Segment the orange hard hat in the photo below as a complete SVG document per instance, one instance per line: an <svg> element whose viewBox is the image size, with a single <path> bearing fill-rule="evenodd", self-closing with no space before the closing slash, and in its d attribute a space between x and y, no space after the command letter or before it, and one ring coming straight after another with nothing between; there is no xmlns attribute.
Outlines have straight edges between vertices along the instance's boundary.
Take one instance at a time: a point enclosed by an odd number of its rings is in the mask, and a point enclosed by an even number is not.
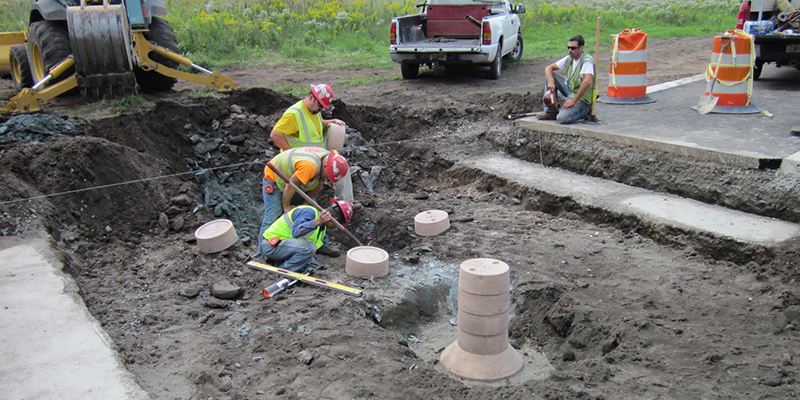
<svg viewBox="0 0 800 400"><path fill-rule="evenodd" d="M544 105L551 110L558 110L559 106L557 102L555 94L551 91L547 90L544 95L542 99Z"/></svg>
<svg viewBox="0 0 800 400"><path fill-rule="evenodd" d="M341 224L343 227L348 224L353 214L354 210L352 204L348 202L343 200L339 200L331 199L331 204L337 206L341 212L344 220Z"/></svg>
<svg viewBox="0 0 800 400"><path fill-rule="evenodd" d="M331 106L331 102L333 98L333 91L328 85L324 84L316 84L318 85L310 84L311 92L316 99L320 102L324 109L329 110Z"/></svg>
<svg viewBox="0 0 800 400"><path fill-rule="evenodd" d="M349 167L347 160L342 156L335 149L328 154L325 168L326 168L327 175L329 180L334 183L338 182L339 180L347 174Z"/></svg>

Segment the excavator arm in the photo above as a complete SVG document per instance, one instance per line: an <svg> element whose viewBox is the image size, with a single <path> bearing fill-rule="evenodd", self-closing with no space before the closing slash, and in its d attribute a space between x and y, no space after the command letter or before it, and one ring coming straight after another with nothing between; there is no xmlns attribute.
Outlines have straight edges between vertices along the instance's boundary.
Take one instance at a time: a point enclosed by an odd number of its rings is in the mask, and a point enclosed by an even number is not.
<svg viewBox="0 0 800 400"><path fill-rule="evenodd" d="M163 75L202 84L219 91L231 91L239 88L230 78L223 75L218 72L212 72L195 64L190 60L167 49L151 42L146 39L143 31L133 31L134 51L139 63L139 67L146 71L152 70ZM153 52L185 66L204 73L205 75L198 75L177 70L166 66L153 60L149 56L149 52Z"/></svg>
<svg viewBox="0 0 800 400"><path fill-rule="evenodd" d="M42 104L46 101L62 94L78 86L78 82L75 74L50 86L44 87L52 78L59 76L73 66L75 62L71 55L51 69L49 73L39 82L31 88L25 88L19 93L10 99L10 102L0 110L4 113L15 114L32 113L41 111Z"/></svg>

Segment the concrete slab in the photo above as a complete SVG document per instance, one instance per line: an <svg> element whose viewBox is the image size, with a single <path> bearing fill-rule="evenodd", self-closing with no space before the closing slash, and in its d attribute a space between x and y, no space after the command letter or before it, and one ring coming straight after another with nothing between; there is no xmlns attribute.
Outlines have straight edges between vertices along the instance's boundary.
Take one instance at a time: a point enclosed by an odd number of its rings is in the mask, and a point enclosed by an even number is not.
<svg viewBox="0 0 800 400"><path fill-rule="evenodd" d="M120 399L143 400L150 398L123 366L114 350L111 340L99 324L88 312L71 277L61 272L60 265L54 262L44 239L27 239L19 243L4 238L0 245L0 361L0 398L12 400L33 399L66 399L97 400Z"/></svg>
<svg viewBox="0 0 800 400"><path fill-rule="evenodd" d="M731 114L711 113L703 115L692 109L704 94L707 85L702 75L664 85L649 87L648 94L656 102L648 104L626 105L597 103L597 115L601 123L580 122L568 125L561 125L553 121L540 121L534 117L523 118L516 122L518 126L546 132L580 135L624 145L669 152L702 160L746 168L778 168L784 159L789 159L794 166L800 155L800 137L792 133L792 128L800 123L800 114L797 106L800 102L800 71L794 68L785 67L780 69L767 65L760 80L753 81L752 104L762 109L766 113L746 114Z"/></svg>
<svg viewBox="0 0 800 400"><path fill-rule="evenodd" d="M632 216L655 224L678 227L686 230L699 231L712 236L729 238L741 242L771 247L800 236L800 224L792 223L746 213L676 196L659 193L598 178L580 175L554 168L498 155L472 158L467 162L461 162L463 168L477 168L490 175L501 176L520 185L561 197L567 197L584 206L604 209L625 216Z"/></svg>

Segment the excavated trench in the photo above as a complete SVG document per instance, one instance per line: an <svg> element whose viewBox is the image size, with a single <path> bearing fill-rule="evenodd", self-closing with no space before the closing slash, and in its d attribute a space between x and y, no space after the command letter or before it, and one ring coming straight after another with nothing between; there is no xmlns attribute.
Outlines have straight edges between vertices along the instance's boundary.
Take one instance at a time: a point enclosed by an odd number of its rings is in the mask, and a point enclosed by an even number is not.
<svg viewBox="0 0 800 400"><path fill-rule="evenodd" d="M602 398L622 386L634 394L642 385L620 371L619 363L658 365L658 376L669 377L683 361L671 358L670 340L680 341L693 312L703 314L701 325L718 303L734 302L732 293L724 290L719 299L700 298L689 305L681 293L699 296L716 285L720 275L753 298L758 296L742 280L727 274L753 275L757 293L783 293L773 312L797 309L800 294L777 283L795 280L796 253L707 238L687 231L657 229L600 210L581 208L569 200L519 187L503 178L456 167L454 160L485 152L504 152L513 157L800 223L796 183L769 171L742 171L570 137L530 132L472 110L381 109L335 102L334 116L349 122L345 154L352 166L357 200L363 205L349 226L356 236L390 253L389 277L357 280L344 274L344 257L321 259L330 266L319 272L324 279L363 288L365 295L356 299L301 284L274 300L261 300L259 290L278 278L248 269L244 264L255 254L255 239L262 212L259 181L264 164L275 152L268 141L268 130L295 98L264 89L251 89L223 99L199 99L188 103L160 102L150 111L90 122L74 120L77 131L43 139L4 133L2 143L0 205L3 235L23 234L40 223L47 231L92 312L108 330L127 365L153 398L245 398L257 390L299 399L310 393L274 380L342 380L350 386L398 372L383 388L367 385L363 397L394 398L401 388L421 396L487 398L504 393L494 388L468 386L446 374L438 363L439 352L456 338L458 265L469 258L498 258L512 266L511 343L524 354L527 367L515 383L572 398ZM210 256L197 251L192 231L215 217L232 219L241 240L234 248ZM413 215L428 209L447 210L452 224L446 233L433 237L415 235ZM242 287L242 294L232 302L211 297L209 286L223 279ZM788 311L755 330L774 331L798 319ZM775 394L786 394L791 374L776 373ZM302 349L314 355L313 361L297 363L295 355ZM330 236L347 247L354 245L345 235L333 231ZM326 366L352 369L354 374L327 372ZM710 344L704 356L712 357L719 344ZM327 187L317 198L327 199L333 192ZM380 372L363 370L365 364L375 365ZM160 375L172 376L171 390ZM508 108L523 99L506 98ZM428 373L421 384L417 369Z"/></svg>

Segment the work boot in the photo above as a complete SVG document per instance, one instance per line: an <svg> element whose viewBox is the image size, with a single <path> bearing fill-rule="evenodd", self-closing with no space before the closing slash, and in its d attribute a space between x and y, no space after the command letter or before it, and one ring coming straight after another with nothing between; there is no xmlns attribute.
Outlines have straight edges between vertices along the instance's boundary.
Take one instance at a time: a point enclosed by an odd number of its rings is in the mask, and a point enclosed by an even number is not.
<svg viewBox="0 0 800 400"><path fill-rule="evenodd" d="M332 244L327 245L320 248L316 251L317 254L321 254L326 256L335 258L340 256L341 252L338 247Z"/></svg>
<svg viewBox="0 0 800 400"><path fill-rule="evenodd" d="M554 112L544 111L537 114L536 113L536 117L540 120L556 120L557 115L558 114Z"/></svg>

